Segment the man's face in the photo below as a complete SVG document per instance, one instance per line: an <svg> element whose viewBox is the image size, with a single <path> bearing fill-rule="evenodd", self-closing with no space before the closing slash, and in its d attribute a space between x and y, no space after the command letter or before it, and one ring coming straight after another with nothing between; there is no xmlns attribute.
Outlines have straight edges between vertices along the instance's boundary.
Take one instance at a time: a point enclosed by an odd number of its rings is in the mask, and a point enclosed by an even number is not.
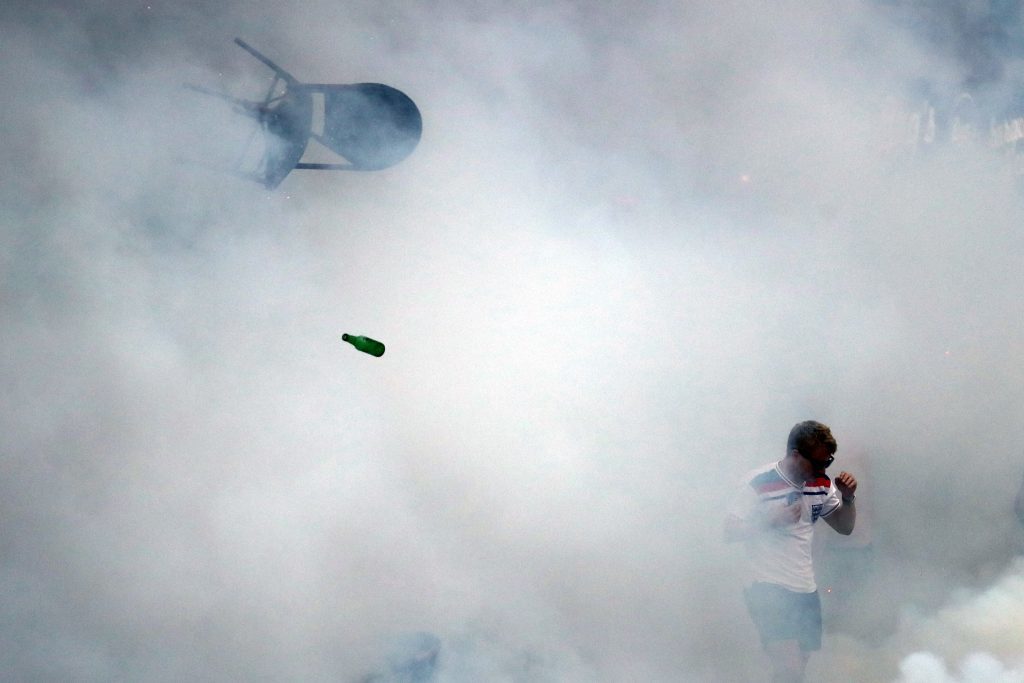
<svg viewBox="0 0 1024 683"><path fill-rule="evenodd" d="M801 458L806 462L811 473L818 474L824 474L827 467L832 464L834 458L829 451L828 447L822 444L819 444L811 448L808 455L801 454Z"/></svg>

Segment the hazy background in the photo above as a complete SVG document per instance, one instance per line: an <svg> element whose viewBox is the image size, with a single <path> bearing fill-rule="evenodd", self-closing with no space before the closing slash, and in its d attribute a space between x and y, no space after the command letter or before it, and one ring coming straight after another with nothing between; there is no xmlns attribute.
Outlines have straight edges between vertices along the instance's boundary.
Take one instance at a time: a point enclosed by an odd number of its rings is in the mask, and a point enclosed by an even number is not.
<svg viewBox="0 0 1024 683"><path fill-rule="evenodd" d="M605 5L567 2L307 2L187 3L158 1L6 3L0 14L0 155L5 160L0 192L0 672L9 680L352 680L383 667L390 641L408 631L429 630L443 641L440 681L757 681L764 661L740 598L740 549L721 542L721 524L742 471L782 456L789 427L804 418L829 422L841 445L836 465L862 476L861 513L873 552L859 581L838 572L824 651L809 666L815 678L866 681L1017 681L1024 670L1022 534L1010 511L1022 475L1024 298L1020 295L1024 195L1013 158L986 145L990 121L1020 116L1022 19L1017 2L708 2ZM237 35L307 82L385 82L411 95L425 116L423 140L410 158L389 170L367 174L293 173L274 191L188 162L226 158L245 143L244 125L220 102L181 89L185 81L255 99L267 86L271 72L232 43ZM931 101L942 118L962 90L971 91L984 127L978 145L926 144L906 126ZM340 342L342 332L371 335L389 348L379 360Z"/></svg>

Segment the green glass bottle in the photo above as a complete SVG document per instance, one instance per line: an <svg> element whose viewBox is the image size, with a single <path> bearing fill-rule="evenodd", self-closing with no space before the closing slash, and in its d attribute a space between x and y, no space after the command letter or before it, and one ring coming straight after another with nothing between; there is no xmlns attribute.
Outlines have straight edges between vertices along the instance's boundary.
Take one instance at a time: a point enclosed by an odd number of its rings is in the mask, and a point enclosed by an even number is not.
<svg viewBox="0 0 1024 683"><path fill-rule="evenodd" d="M365 336L348 335L347 333L342 335L342 340L352 344L358 350L371 355L378 357L382 356L385 351L385 347L383 343Z"/></svg>

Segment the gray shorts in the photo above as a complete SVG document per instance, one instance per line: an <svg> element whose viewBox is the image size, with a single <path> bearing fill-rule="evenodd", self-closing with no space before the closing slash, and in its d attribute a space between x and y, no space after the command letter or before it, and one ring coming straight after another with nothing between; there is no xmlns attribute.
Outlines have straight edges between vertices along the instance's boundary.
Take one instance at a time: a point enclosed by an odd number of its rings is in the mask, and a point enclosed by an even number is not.
<svg viewBox="0 0 1024 683"><path fill-rule="evenodd" d="M820 598L817 592L809 593L794 592L777 585L765 583L755 583L744 591L745 600L752 619L759 632L762 645L766 646L773 641L797 640L802 651L812 651L821 649L822 625L822 616Z"/></svg>

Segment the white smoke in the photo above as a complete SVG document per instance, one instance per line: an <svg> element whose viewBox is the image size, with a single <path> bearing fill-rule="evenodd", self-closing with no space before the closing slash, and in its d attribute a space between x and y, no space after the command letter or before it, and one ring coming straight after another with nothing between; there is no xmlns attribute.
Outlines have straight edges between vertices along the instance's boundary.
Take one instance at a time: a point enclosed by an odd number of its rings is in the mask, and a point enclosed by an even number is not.
<svg viewBox="0 0 1024 683"><path fill-rule="evenodd" d="M765 667L740 598L736 550L721 545L721 521L735 474L778 456L790 424L809 417L830 423L848 453L855 442L872 463L864 494L876 551L867 582L851 591L842 621L810 666L854 680L889 681L927 668L957 678L1020 672L1010 623L1020 611L1019 567L1003 574L1021 545L1008 507L1020 478L1022 300L1019 294L1022 205L1012 160L986 147L893 146L879 125L892 98L912 109L906 85L927 75L937 90L989 70L921 34L904 3L781 2L767 8L734 1L591 8L568 2L437 3L247 3L210 9L117 3L9 3L3 11L2 122L1 309L0 667L14 678L93 680L354 680L386 667L387 643L399 633L428 631L440 638L443 681L755 680ZM293 173L276 191L178 161L229 159L247 134L220 102L181 89L188 82L251 97L267 88L269 71L231 43L237 35L308 82L385 82L410 94L425 115L421 146L397 167L375 174ZM378 360L340 344L341 332L366 333L388 344ZM978 3L963 3L956 20L931 17L933 25L975 27ZM1003 55L1004 72L989 90L1010 91L1021 60Z"/></svg>
<svg viewBox="0 0 1024 683"><path fill-rule="evenodd" d="M1003 663L988 653L975 653L965 658L952 673L942 659L930 653L916 653L906 658L900 665L901 676L896 683L1017 683L1024 679L1024 668L1009 670L1005 668Z"/></svg>
<svg viewBox="0 0 1024 683"><path fill-rule="evenodd" d="M898 683L913 683L919 681L946 681L988 683L999 683L1024 680L1024 635L1019 626L1024 615L1024 559L1018 558L1005 575L989 588L977 595L965 591L932 616L906 623L904 632L897 634L895 641L911 647L928 648L905 657L900 665L901 677Z"/></svg>
<svg viewBox="0 0 1024 683"><path fill-rule="evenodd" d="M986 587L978 589L958 588L939 608L926 610L903 603L898 624L873 644L868 637L851 637L850 632L838 632L827 637L821 659L811 661L814 669L822 676L838 670L858 681L909 683L919 681L1021 681L1024 645L1018 624L1024 615L1024 561L1018 558Z"/></svg>

